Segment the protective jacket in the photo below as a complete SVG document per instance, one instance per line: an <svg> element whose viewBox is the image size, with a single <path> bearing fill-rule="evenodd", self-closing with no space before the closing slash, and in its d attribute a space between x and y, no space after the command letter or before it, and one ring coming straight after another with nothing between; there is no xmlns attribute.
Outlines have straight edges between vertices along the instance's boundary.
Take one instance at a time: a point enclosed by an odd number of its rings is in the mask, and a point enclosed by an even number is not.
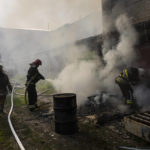
<svg viewBox="0 0 150 150"><path fill-rule="evenodd" d="M122 94L125 99L125 103L128 104L132 104L134 99L133 96L133 92L132 85L136 85L139 81L139 73L137 68L136 68L130 67L132 68L125 68L115 80L116 82L119 86L122 92Z"/></svg>
<svg viewBox="0 0 150 150"><path fill-rule="evenodd" d="M26 81L27 86L30 85L35 85L40 79L44 79L44 76L40 74L37 68L38 67L36 67L33 65L32 64L28 71L27 76L27 83Z"/></svg>
<svg viewBox="0 0 150 150"><path fill-rule="evenodd" d="M11 90L12 92L12 87L9 81L9 79L7 75L3 72L1 73L0 74L0 95L7 95L8 93L7 86L10 92Z"/></svg>
<svg viewBox="0 0 150 150"><path fill-rule="evenodd" d="M117 84L118 83L121 82L122 79L127 81L128 82L132 85L134 85L138 83L139 81L139 73L137 68L131 68L133 67L129 68L125 68L116 79Z"/></svg>

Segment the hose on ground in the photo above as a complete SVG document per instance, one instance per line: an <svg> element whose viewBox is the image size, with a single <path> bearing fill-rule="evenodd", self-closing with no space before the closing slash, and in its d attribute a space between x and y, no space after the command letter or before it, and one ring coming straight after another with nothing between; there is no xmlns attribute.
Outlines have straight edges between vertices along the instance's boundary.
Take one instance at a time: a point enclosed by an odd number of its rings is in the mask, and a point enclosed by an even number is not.
<svg viewBox="0 0 150 150"><path fill-rule="evenodd" d="M25 149L18 136L15 131L11 121L11 114L13 110L13 102L14 92L15 86L14 84L11 94L11 106L8 116L8 122L11 130L15 138L15 139L17 142L21 150L25 150Z"/></svg>

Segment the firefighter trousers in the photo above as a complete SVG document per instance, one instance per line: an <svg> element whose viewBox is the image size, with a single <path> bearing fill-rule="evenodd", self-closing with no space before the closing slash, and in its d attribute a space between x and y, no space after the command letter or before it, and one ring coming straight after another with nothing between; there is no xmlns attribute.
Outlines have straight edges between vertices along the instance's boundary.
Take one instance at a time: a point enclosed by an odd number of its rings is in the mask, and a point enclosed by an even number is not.
<svg viewBox="0 0 150 150"><path fill-rule="evenodd" d="M29 106L33 106L37 105L37 93L35 85L29 85L27 89L28 93L28 96Z"/></svg>
<svg viewBox="0 0 150 150"><path fill-rule="evenodd" d="M133 91L131 86L128 81L120 77L118 77L117 79L116 77L116 82L119 86L121 90L122 94L125 99L125 104L127 104L127 100L129 100L133 101L134 97L133 99Z"/></svg>
<svg viewBox="0 0 150 150"><path fill-rule="evenodd" d="M0 113L3 113L4 106L6 98L6 95L0 95Z"/></svg>

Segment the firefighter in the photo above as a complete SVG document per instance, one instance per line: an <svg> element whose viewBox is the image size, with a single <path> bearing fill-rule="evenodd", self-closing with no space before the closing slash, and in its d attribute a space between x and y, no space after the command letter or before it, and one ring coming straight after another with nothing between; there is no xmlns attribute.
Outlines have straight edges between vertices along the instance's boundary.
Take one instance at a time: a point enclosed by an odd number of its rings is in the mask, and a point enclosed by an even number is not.
<svg viewBox="0 0 150 150"><path fill-rule="evenodd" d="M7 94L8 94L8 89L10 93L12 91L12 87L9 81L9 80L8 76L4 73L3 68L2 64L1 66L0 64L0 114L4 113L3 112L5 102Z"/></svg>
<svg viewBox="0 0 150 150"><path fill-rule="evenodd" d="M136 102L133 96L133 91L132 86L137 85L139 82L139 69L134 67L129 67L131 68L125 68L115 80L117 84L118 84L120 88L125 101L125 104L129 105L134 107L136 104Z"/></svg>
<svg viewBox="0 0 150 150"><path fill-rule="evenodd" d="M44 76L39 73L38 68L41 64L42 66L42 61L39 59L36 60L30 64L30 67L28 71L27 76L26 86L28 94L28 98L29 104L28 102L29 108L32 112L35 108L39 107L37 105L37 97L36 84L40 79L44 80L45 79Z"/></svg>

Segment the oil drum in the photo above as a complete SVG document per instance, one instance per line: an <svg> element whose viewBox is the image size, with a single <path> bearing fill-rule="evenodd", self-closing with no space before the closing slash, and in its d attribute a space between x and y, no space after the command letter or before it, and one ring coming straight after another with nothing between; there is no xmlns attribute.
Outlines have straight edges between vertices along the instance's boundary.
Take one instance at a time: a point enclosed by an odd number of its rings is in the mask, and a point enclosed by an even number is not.
<svg viewBox="0 0 150 150"><path fill-rule="evenodd" d="M63 93L61 94L55 94L53 97L54 108L55 116L55 131L56 133L65 134L73 134L77 132L78 131L77 122L76 112L77 112L76 95L77 94L69 93Z"/></svg>

